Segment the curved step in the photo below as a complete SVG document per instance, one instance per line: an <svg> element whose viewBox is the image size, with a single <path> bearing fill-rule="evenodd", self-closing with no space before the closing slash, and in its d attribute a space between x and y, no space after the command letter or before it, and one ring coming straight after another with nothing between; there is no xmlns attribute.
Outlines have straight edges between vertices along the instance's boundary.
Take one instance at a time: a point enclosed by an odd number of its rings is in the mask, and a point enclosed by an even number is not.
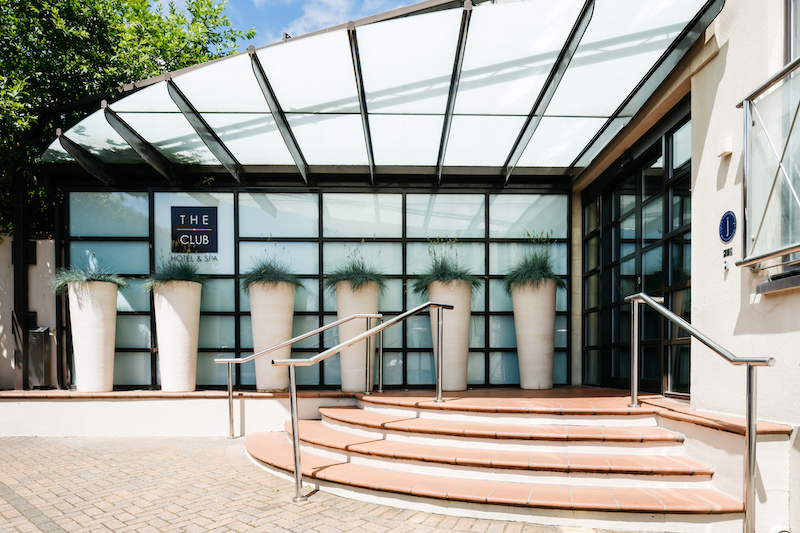
<svg viewBox="0 0 800 533"><path fill-rule="evenodd" d="M684 457L652 455L614 454L563 452L543 452L532 446L527 451L506 451L485 447L466 448L454 446L426 445L395 440L378 439L340 431L325 426L321 421L300 420L299 429L301 442L343 453L385 459L391 459L443 465L536 472L551 472L565 474L598 474L652 476L693 476L709 479L713 473L712 469L700 463ZM292 430L287 421L287 434Z"/></svg>
<svg viewBox="0 0 800 533"><path fill-rule="evenodd" d="M344 424L379 430L386 430L424 435L493 439L512 439L525 441L618 443L681 444L684 439L683 435L657 426L635 426L631 427L540 424L505 424L486 422L475 422L471 423L433 418L423 418L399 416L377 411L367 411L353 407L321 407L319 411L323 418Z"/></svg>
<svg viewBox="0 0 800 533"><path fill-rule="evenodd" d="M589 487L564 484L543 484L524 482L496 482L428 475L388 470L327 458L306 452L302 453L302 472L305 477L356 488L451 502L462 502L492 505L576 511L604 511L638 513L715 515L720 514L738 514L743 512L743 503L712 489L655 489L616 487ZM251 434L247 439L246 448L251 457L260 463L289 472L295 472L292 446L284 432Z"/></svg>

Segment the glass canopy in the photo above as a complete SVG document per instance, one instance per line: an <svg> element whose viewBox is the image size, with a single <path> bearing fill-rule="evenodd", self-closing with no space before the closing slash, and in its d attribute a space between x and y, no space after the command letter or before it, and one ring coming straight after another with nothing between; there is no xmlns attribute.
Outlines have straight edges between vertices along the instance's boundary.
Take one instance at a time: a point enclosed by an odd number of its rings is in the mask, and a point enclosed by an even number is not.
<svg viewBox="0 0 800 533"><path fill-rule="evenodd" d="M430 0L413 6L398 19L389 13L204 64L135 85L142 86L95 112L57 138L42 156L43 163L79 164L88 171L114 164L149 164L159 170L157 159L173 167L226 168L239 180L239 173L297 172L305 179L308 172L369 174L373 182L394 167L421 174L482 174L489 175L536 174L538 169L565 169L587 166L642 105L718 13L724 0L526 0L472 5L469 1L460 8L445 0Z"/></svg>

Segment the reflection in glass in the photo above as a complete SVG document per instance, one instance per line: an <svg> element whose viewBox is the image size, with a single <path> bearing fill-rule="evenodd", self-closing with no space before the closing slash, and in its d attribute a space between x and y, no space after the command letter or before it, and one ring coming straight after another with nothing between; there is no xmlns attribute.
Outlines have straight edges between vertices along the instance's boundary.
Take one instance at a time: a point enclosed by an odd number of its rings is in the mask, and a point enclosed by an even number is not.
<svg viewBox="0 0 800 533"><path fill-rule="evenodd" d="M636 184L634 178L630 177L618 188L613 192L614 202L614 220L618 219L626 214L635 207L636 201Z"/></svg>
<svg viewBox="0 0 800 533"><path fill-rule="evenodd" d="M441 237L454 238L485 237L485 195L458 194L408 194L406 198L406 228L407 236L414 238L421 237L434 239Z"/></svg>
<svg viewBox="0 0 800 533"><path fill-rule="evenodd" d="M402 353L392 352L384 352L383 369L383 377L385 385L401 385L403 382L403 362Z"/></svg>
<svg viewBox="0 0 800 533"><path fill-rule="evenodd" d="M669 309L691 324L691 287L683 290L674 292L670 294L670 302ZM670 338L689 338L690 336L688 332L681 328L676 324L670 321Z"/></svg>
<svg viewBox="0 0 800 533"><path fill-rule="evenodd" d="M690 280L691 276L691 247L690 234L686 234L671 241L671 252L672 256L671 267L671 280L672 284L680 283L684 283Z"/></svg>
<svg viewBox="0 0 800 533"><path fill-rule="evenodd" d="M129 286L126 288L119 288L117 294L117 311L131 311L148 312L150 309L150 293L142 289L144 283L144 279L127 279Z"/></svg>
<svg viewBox="0 0 800 533"><path fill-rule="evenodd" d="M673 135L672 138L673 157L672 166L675 170L679 168L691 159L691 120L678 129Z"/></svg>
<svg viewBox="0 0 800 533"><path fill-rule="evenodd" d="M672 197L672 223L671 228L674 230L691 223L691 196L690 181L689 178L682 180L673 187L671 191Z"/></svg>
<svg viewBox="0 0 800 533"><path fill-rule="evenodd" d="M514 316L490 316L489 346L492 348L516 348L516 334Z"/></svg>
<svg viewBox="0 0 800 533"><path fill-rule="evenodd" d="M149 233L149 202L148 193L98 192L71 192L69 196L69 204L70 236L77 236L147 237Z"/></svg>
<svg viewBox="0 0 800 533"><path fill-rule="evenodd" d="M598 235L586 241L586 270L592 270L598 267L600 262L600 240Z"/></svg>
<svg viewBox="0 0 800 533"><path fill-rule="evenodd" d="M239 193L239 231L241 237L271 237L275 238L296 237L317 237L318 231L318 196L314 194L280 193Z"/></svg>
<svg viewBox="0 0 800 533"><path fill-rule="evenodd" d="M322 198L323 236L330 237L370 238L379 237L402 237L402 196L397 194L343 194L325 193Z"/></svg>
<svg viewBox="0 0 800 533"><path fill-rule="evenodd" d="M500 195L490 195L490 237L497 238L524 238L549 233L552 239L566 238L568 231L568 197L564 195L523 195L504 194Z"/></svg>
<svg viewBox="0 0 800 533"><path fill-rule="evenodd" d="M108 270L118 274L149 274L150 270L149 255L150 251L148 242L106 242L72 241L70 245L70 263L72 267L88 267Z"/></svg>
<svg viewBox="0 0 800 533"><path fill-rule="evenodd" d="M642 255L643 285L644 292L659 291L663 286L664 278L662 264L662 247L658 246Z"/></svg>
<svg viewBox="0 0 800 533"><path fill-rule="evenodd" d="M586 344L590 346L596 346L600 345L601 336L600 327L600 312L594 312L586 315L585 321L586 323Z"/></svg>
<svg viewBox="0 0 800 533"><path fill-rule="evenodd" d="M642 215L645 243L662 238L663 233L663 205L662 198L659 197L649 204L643 207L642 211Z"/></svg>
<svg viewBox="0 0 800 533"><path fill-rule="evenodd" d="M674 346L669 347L670 352L670 390L673 392L689 394L690 390L690 345L686 344Z"/></svg>
<svg viewBox="0 0 800 533"><path fill-rule="evenodd" d="M586 234L590 233L599 227L600 223L600 206L599 208L600 196L586 203L584 207L584 233Z"/></svg>
<svg viewBox="0 0 800 533"><path fill-rule="evenodd" d="M517 354L514 352L491 352L489 355L489 383L493 385L506 384L519 384L520 380L519 375L519 367Z"/></svg>
<svg viewBox="0 0 800 533"><path fill-rule="evenodd" d="M643 183L642 186L642 198L644 202L654 195L659 193L663 186L664 178L663 157L659 156L659 158L648 167L644 168L642 176Z"/></svg>
<svg viewBox="0 0 800 533"><path fill-rule="evenodd" d="M587 277L585 281L586 284L585 289L585 303L586 309L592 309L598 307L600 304L600 274L594 274L594 275Z"/></svg>

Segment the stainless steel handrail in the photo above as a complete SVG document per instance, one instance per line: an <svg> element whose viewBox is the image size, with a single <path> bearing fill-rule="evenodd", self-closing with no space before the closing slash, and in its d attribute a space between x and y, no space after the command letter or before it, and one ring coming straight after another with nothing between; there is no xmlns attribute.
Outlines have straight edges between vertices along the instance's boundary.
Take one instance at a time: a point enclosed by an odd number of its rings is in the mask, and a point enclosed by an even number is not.
<svg viewBox="0 0 800 533"><path fill-rule="evenodd" d="M632 322L631 331L631 407L641 407L638 399L639 377L638 365L639 355L639 305L645 303L666 318L673 322L734 365L747 365L745 438L746 442L744 462L745 473L743 486L745 515L743 528L745 533L755 532L755 488L757 423L756 408L757 379L756 370L757 366L774 366L776 361L771 357L738 357L709 338L681 317L662 305L663 298L656 298L640 292L626 297L624 300L631 303Z"/></svg>
<svg viewBox="0 0 800 533"><path fill-rule="evenodd" d="M442 402L442 357L443 309L453 309L452 305L427 302L421 305L377 326L369 329L363 333L309 358L303 359L291 359L273 360L272 364L276 366L289 366L290 390L290 406L292 425L296 495L293 499L294 502L301 502L307 499L302 493L302 476L300 454L295 366L310 366L320 362L347 347L382 333L386 329L395 325L429 308L437 308L437 363L436 368L437 402ZM380 343L381 349L379 355L379 381L382 389L382 339ZM371 381L370 362L372 358L368 356L367 361L367 390Z"/></svg>
<svg viewBox="0 0 800 533"><path fill-rule="evenodd" d="M298 336L246 357L242 358L223 358L215 359L214 362L218 364L227 364L228 392L229 432L229 439L234 439L234 419L233 396L233 365L245 363L291 345L299 341L320 333L337 326L355 319L364 318L368 320L368 329L371 319L382 319L382 314L354 314ZM382 341L381 343L381 357L382 355Z"/></svg>

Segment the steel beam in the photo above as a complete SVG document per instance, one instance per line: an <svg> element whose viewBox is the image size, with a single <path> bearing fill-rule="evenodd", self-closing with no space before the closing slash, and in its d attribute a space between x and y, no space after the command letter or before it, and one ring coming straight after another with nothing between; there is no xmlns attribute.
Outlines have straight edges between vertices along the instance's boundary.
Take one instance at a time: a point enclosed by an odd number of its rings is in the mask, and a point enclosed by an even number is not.
<svg viewBox="0 0 800 533"><path fill-rule="evenodd" d="M175 179L169 161L154 147L107 105L107 103L104 99L101 103L106 120L112 127L141 158L160 174L169 181L170 184L175 184Z"/></svg>
<svg viewBox="0 0 800 533"><path fill-rule="evenodd" d="M84 148L65 136L60 128L55 131L61 145L68 154L73 157L76 161L85 171L99 180L106 186L111 182L111 178L105 171L103 162L96 156L88 151Z"/></svg>
<svg viewBox="0 0 800 533"><path fill-rule="evenodd" d="M354 69L358 97L367 154L370 174L370 183L375 185L375 170L374 155L366 99L359 53L355 23L351 21L348 23L347 30Z"/></svg>
<svg viewBox="0 0 800 533"><path fill-rule="evenodd" d="M471 0L466 0L463 7L461 23L453 69L451 77L450 85L437 161L437 184L441 186L443 169L447 146L449 138L457 93L461 75L464 55L473 5Z"/></svg>
<svg viewBox="0 0 800 533"><path fill-rule="evenodd" d="M309 171L307 163L289 125L286 117L277 99L271 86L261 63L256 53L254 46L251 45L248 49L248 53L251 59L253 71L277 126L282 136L284 141L294 160L304 182L308 185L308 175Z"/></svg>
<svg viewBox="0 0 800 533"><path fill-rule="evenodd" d="M582 9L556 61L553 66L543 87L507 159L503 169L504 179L504 184L507 184L514 169L535 132L571 61L578 47L592 16L594 8L594 0L586 0Z"/></svg>
<svg viewBox="0 0 800 533"><path fill-rule="evenodd" d="M167 80L168 93L202 141L212 153L219 161L238 182L241 182L242 167L224 143L208 124L199 112L184 94L171 78Z"/></svg>

